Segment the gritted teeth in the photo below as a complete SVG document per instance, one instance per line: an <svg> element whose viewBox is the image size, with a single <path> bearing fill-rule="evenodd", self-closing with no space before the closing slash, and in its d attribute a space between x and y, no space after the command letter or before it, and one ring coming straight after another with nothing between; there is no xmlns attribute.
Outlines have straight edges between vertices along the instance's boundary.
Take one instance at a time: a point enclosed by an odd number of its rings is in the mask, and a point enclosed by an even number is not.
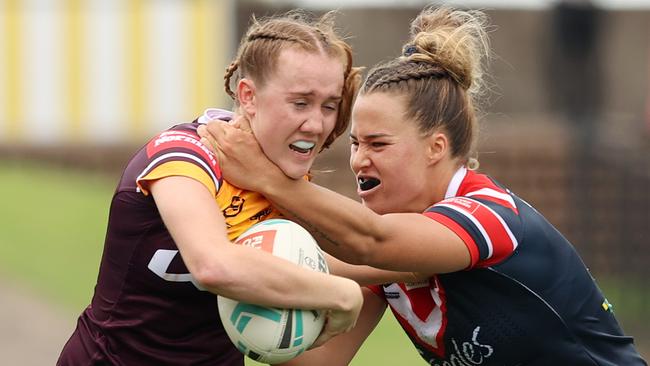
<svg viewBox="0 0 650 366"><path fill-rule="evenodd" d="M314 142L299 140L289 145L292 150L302 153L307 153L311 151L314 148L315 144Z"/></svg>
<svg viewBox="0 0 650 366"><path fill-rule="evenodd" d="M358 177L358 183L359 187L362 191L366 191L376 187L377 186L382 182L378 179L373 177L366 177L360 176L362 177Z"/></svg>

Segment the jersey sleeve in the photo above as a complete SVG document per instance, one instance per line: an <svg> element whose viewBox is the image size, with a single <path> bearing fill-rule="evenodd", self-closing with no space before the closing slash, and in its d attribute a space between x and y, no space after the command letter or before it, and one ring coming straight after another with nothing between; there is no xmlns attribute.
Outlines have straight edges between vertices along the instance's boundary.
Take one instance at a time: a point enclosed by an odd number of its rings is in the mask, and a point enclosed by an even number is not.
<svg viewBox="0 0 650 366"><path fill-rule="evenodd" d="M516 210L498 204L494 202L465 197L454 197L441 201L428 209L422 214L437 221L456 233L463 241L469 250L471 257L471 263L467 269L479 267L486 267L500 263L511 255L516 249L518 245L517 235L521 230L521 221Z"/></svg>
<svg viewBox="0 0 650 366"><path fill-rule="evenodd" d="M139 191L146 195L149 195L149 186L152 181L171 176L184 176L192 178L205 185L212 195L216 196L222 182L221 172L215 156L206 146L201 143L198 135L194 129L173 129L161 133L150 141L145 148L147 163L142 171L136 178L136 183Z"/></svg>

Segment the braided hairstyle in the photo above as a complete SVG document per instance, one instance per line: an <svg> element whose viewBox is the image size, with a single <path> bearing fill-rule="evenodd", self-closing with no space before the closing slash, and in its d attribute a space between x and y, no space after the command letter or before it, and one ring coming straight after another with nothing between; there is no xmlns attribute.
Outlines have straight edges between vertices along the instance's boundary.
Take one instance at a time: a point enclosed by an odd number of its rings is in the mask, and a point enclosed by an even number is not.
<svg viewBox="0 0 650 366"><path fill-rule="evenodd" d="M238 105L236 94L231 90L231 79L234 78L236 82L243 78L249 78L262 87L276 69L278 58L282 50L293 46L310 53L322 53L330 57L339 58L344 67L344 84L336 124L332 132L327 138L324 144L324 148L329 147L339 135L345 132L349 123L352 105L361 81L361 69L352 66L352 49L334 30L334 18L335 12L329 12L316 20L301 10L295 10L285 14L260 20L252 17L252 23L241 41L235 58L226 69L224 77L226 92L234 101Z"/></svg>
<svg viewBox="0 0 650 366"><path fill-rule="evenodd" d="M402 56L377 66L370 71L359 93L388 92L406 96L406 117L417 121L420 132L425 136L437 131L445 132L450 140L452 156L462 158L470 169L479 168L474 149L478 133L476 99L483 89L482 82L484 64L490 54L486 29L487 19L483 12L456 10L447 7L435 8L430 7L424 9L412 23L410 40L403 48Z"/></svg>

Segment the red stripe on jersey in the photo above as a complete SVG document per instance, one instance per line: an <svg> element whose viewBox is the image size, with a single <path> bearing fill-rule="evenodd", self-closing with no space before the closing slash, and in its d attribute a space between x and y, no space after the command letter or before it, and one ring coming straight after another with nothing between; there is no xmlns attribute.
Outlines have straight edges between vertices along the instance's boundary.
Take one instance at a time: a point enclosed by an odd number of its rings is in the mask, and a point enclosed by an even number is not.
<svg viewBox="0 0 650 366"><path fill-rule="evenodd" d="M416 339L418 344L432 352L441 358L445 357L445 351L444 338L447 322L447 318L446 297L445 292L436 277L432 277L430 287L425 288L430 291L436 291L433 288L437 287L437 291L441 302L439 306L432 300L430 293L427 298L422 298L423 302L431 302L433 305L432 309L438 308L441 314L441 320L440 327L435 336L437 347L424 340L419 337L417 332L409 321L400 315L391 305L391 309L395 317L402 326L406 332ZM399 284L400 288L404 289L403 284ZM410 300L411 294L406 293Z"/></svg>
<svg viewBox="0 0 650 366"><path fill-rule="evenodd" d="M465 216L472 217L474 223L484 237L485 242L492 248L487 248L490 252L487 258L479 258L478 263L472 264L475 266L486 267L499 262L508 257L513 252L516 247L516 241L507 228L505 223L498 215L498 214L485 205L477 201L464 197L455 197L443 201L439 203L457 211Z"/></svg>
<svg viewBox="0 0 650 366"><path fill-rule="evenodd" d="M219 166L214 155L206 146L201 143L198 135L190 132L173 130L163 132L149 142L146 147L147 157L151 158L155 155L166 150L189 149L205 161L211 169L217 179L221 180L221 174Z"/></svg>
<svg viewBox="0 0 650 366"><path fill-rule="evenodd" d="M447 312L446 303L447 305L445 290L441 285L436 275L434 278L434 282L441 301L440 308L442 315L441 325L440 330L436 336L436 341L438 345L441 345L440 348L443 358L445 353L444 342L444 337L446 329L447 321Z"/></svg>
<svg viewBox="0 0 650 366"><path fill-rule="evenodd" d="M374 293L380 297L380 298L385 299L385 295L383 289L384 288L380 285L369 285L365 287L369 288L373 293Z"/></svg>
<svg viewBox="0 0 650 366"><path fill-rule="evenodd" d="M494 191L499 194L508 195L510 194L504 189L495 184L488 176L476 173L475 171L468 170L466 175L456 193L456 196L464 196L483 189L489 189ZM476 194L471 197L478 197L498 204L511 209L518 214L518 210L511 201L500 198L496 195L482 194Z"/></svg>
<svg viewBox="0 0 650 366"><path fill-rule="evenodd" d="M477 266L486 267L500 262L512 254L516 246L514 239L509 232L504 221L499 217L497 213L493 211L483 204L479 204L479 208L473 212L473 216L477 219L487 234L492 245L492 254L490 258L487 258L477 263Z"/></svg>
<svg viewBox="0 0 650 366"><path fill-rule="evenodd" d="M429 316L436 305L435 302L428 301L431 297L430 288L428 284L425 286L420 286L415 288L409 289L405 283L398 284L407 295L409 301L410 301L413 312L422 322L426 321Z"/></svg>
<svg viewBox="0 0 650 366"><path fill-rule="evenodd" d="M448 217L436 212L424 212L423 215L433 219L451 230L458 235L465 244L470 252L471 259L471 263L467 269L473 268L479 259L479 251L476 244L474 240L461 225L454 221Z"/></svg>
<svg viewBox="0 0 650 366"><path fill-rule="evenodd" d="M519 214L518 210L515 206L514 207L510 201L500 199L494 196L484 195L480 194L476 194L471 196L473 198L479 198L496 203L500 205L508 208L514 211L517 215Z"/></svg>

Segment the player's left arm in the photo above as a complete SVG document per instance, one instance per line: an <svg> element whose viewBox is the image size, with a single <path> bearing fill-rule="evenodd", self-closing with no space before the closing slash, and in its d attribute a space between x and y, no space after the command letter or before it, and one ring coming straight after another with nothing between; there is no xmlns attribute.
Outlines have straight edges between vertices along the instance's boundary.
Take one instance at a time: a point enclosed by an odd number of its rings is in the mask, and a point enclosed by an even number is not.
<svg viewBox="0 0 650 366"><path fill-rule="evenodd" d="M171 176L156 181L151 184L151 191L158 209L164 222L179 250L186 267L199 284L211 292L237 300L273 307L310 309L325 309L355 316L361 307L361 297L359 285L350 280L303 268L286 260L246 246L232 244L227 237L225 220L213 197L203 184L191 178L182 176ZM351 320L348 325L355 324Z"/></svg>

